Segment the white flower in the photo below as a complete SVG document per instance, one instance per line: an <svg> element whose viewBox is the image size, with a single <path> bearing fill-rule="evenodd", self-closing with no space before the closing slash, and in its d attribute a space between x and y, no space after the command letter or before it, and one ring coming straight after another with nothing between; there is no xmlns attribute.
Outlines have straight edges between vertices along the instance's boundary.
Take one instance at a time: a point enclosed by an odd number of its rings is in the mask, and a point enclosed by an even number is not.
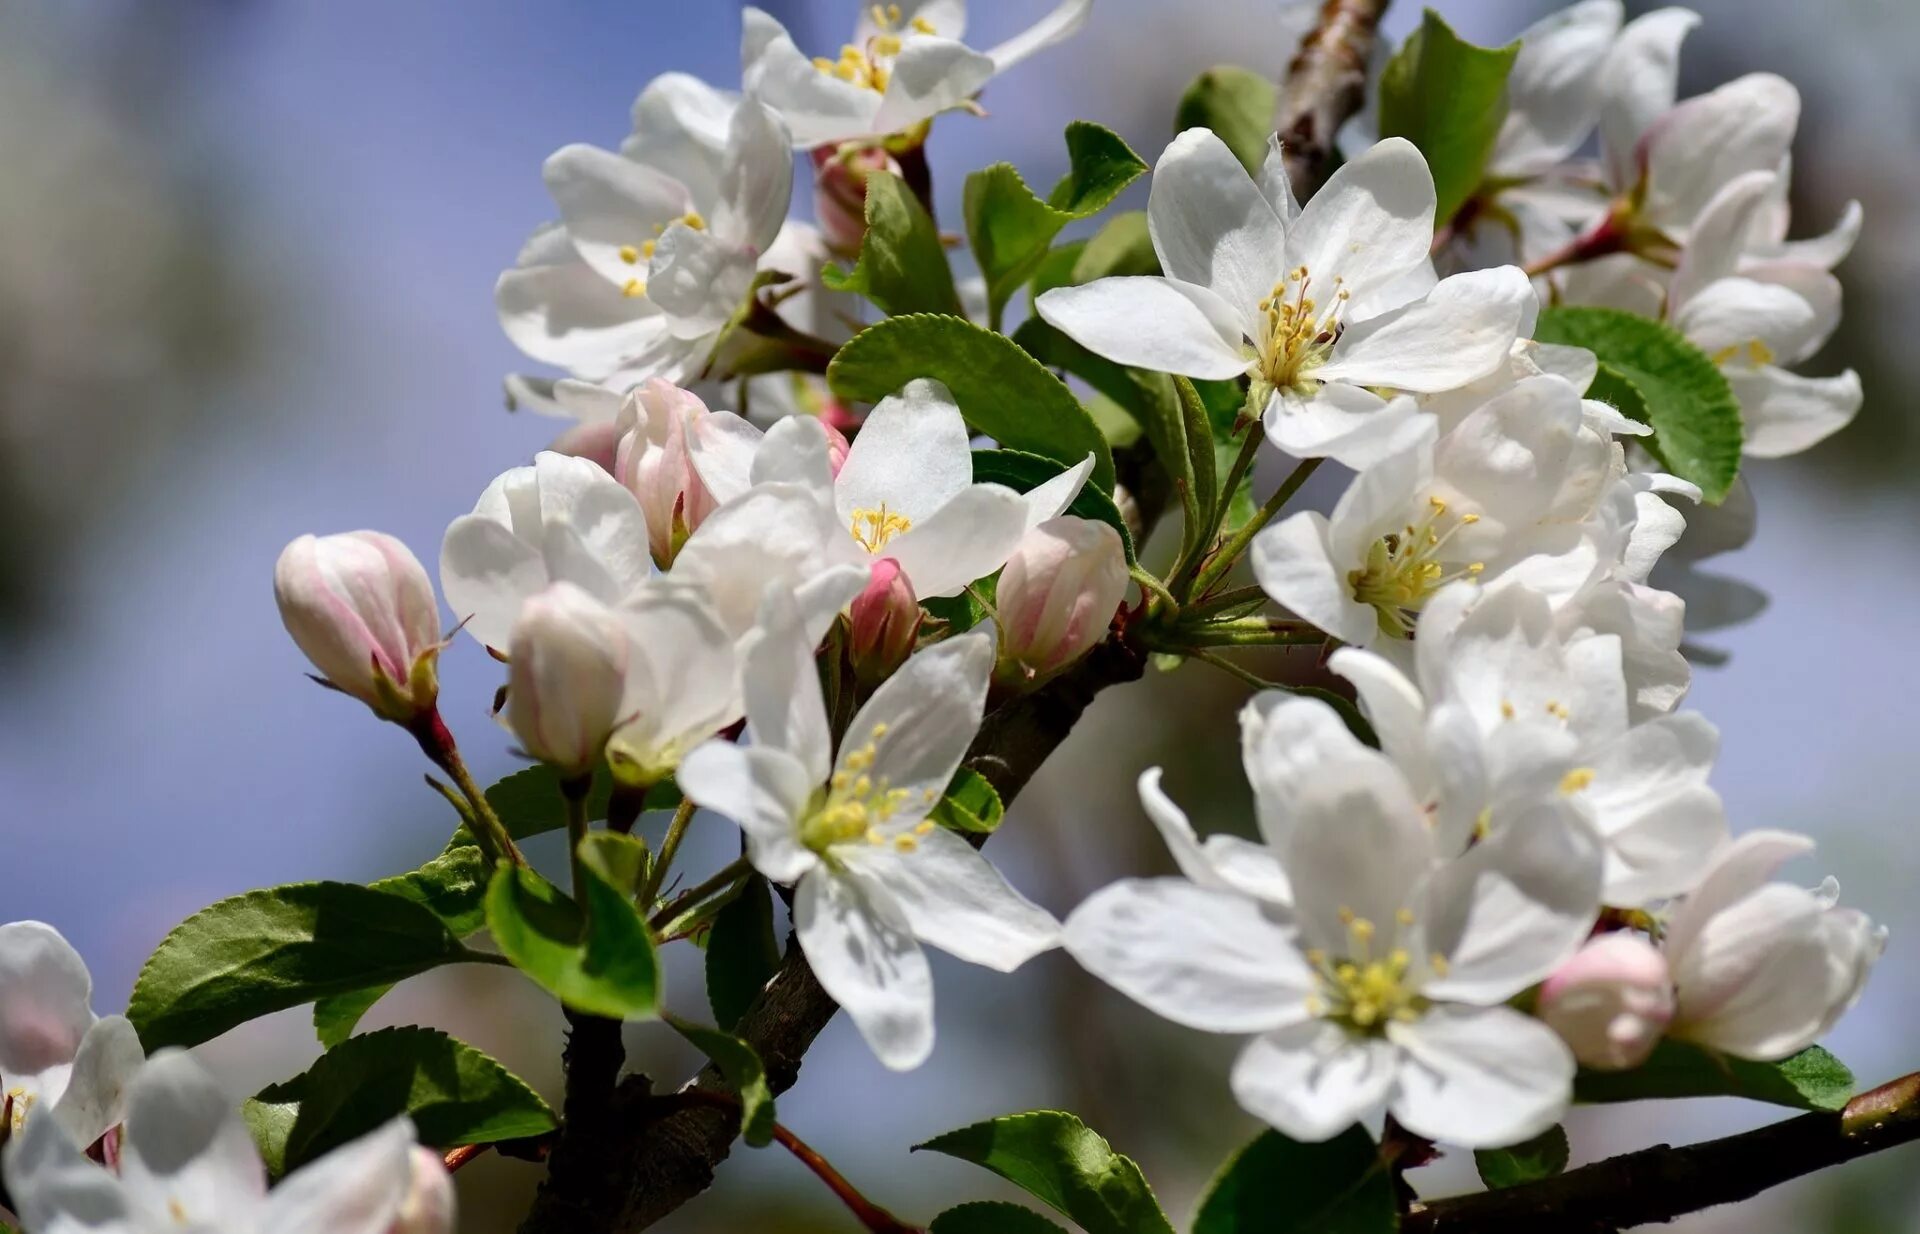
<svg viewBox="0 0 1920 1234"><path fill-rule="evenodd" d="M680 75L652 83L635 106L636 133L622 154L586 145L566 146L548 159L543 173L562 220L535 233L496 287L496 303L505 333L529 356L619 390L651 375L677 380L702 374L723 331L744 304L782 226L791 193L792 160L784 127L759 103L733 100ZM725 111L724 144L715 144L713 125Z"/></svg>
<svg viewBox="0 0 1920 1234"><path fill-rule="evenodd" d="M878 688L851 721L836 758L812 653L791 598L777 587L768 591L764 635L747 655L745 673L748 743L708 742L683 760L678 781L690 800L733 818L745 832L750 859L769 880L796 886L792 912L798 940L823 987L848 1013L881 1062L896 1070L913 1069L932 1051L934 998L922 941L970 962L1009 972L1058 942L1057 922L1019 895L966 840L928 820L980 724L994 652L990 634L976 630L921 651Z"/></svg>
<svg viewBox="0 0 1920 1234"><path fill-rule="evenodd" d="M1124 547L1117 531L1106 523L1064 515L1041 523L1023 538L1006 564L994 594L1001 632L1000 660L1003 670L1024 683L1041 680L1065 669L1104 638L1130 583Z"/></svg>
<svg viewBox="0 0 1920 1234"><path fill-rule="evenodd" d="M1257 185L1222 141L1206 129L1189 129L1168 147L1155 167L1148 211L1151 236L1165 276L1116 277L1047 292L1035 304L1040 316L1084 346L1117 363L1197 378L1226 379L1248 374L1271 389L1266 430L1278 447L1295 456L1327 456L1346 461L1393 424L1375 387L1423 394L1454 389L1499 367L1535 306L1531 285L1516 267L1473 272L1435 283L1429 252L1433 235L1434 187L1425 160L1412 144L1398 137L1381 142L1340 168L1303 208L1295 206L1275 142Z"/></svg>
<svg viewBox="0 0 1920 1234"><path fill-rule="evenodd" d="M589 773L622 715L621 704L630 651L626 629L614 610L573 584L559 581L524 602L510 637L511 668L505 719L528 754L557 766L568 777Z"/></svg>
<svg viewBox="0 0 1920 1234"><path fill-rule="evenodd" d="M735 643L703 589L665 577L645 582L621 607L629 645L620 711L621 721L606 744L614 775L623 781L650 785L674 770L686 753L739 719L743 712L740 665ZM842 593L852 584L851 571L837 575Z"/></svg>
<svg viewBox="0 0 1920 1234"><path fill-rule="evenodd" d="M129 1086L118 1177L92 1162L52 1127L36 1120L4 1153L5 1179L26 1227L40 1234L85 1230L105 1234L176 1234L180 1230L219 1231L223 1234L387 1234L401 1221L412 1217L420 1234L450 1234L452 1213L449 1199L442 1221L422 1220L418 1206L408 1211L419 1191L414 1128L401 1117L297 1170L269 1193L266 1171L246 1125L203 1066L181 1050L155 1054Z"/></svg>
<svg viewBox="0 0 1920 1234"><path fill-rule="evenodd" d="M700 588L729 635L742 644L755 630L765 589L777 586L792 593L808 636L816 642L869 581L869 559L848 537L829 506L821 504L814 485L767 480L719 506L681 548L669 578ZM782 422L797 426L794 431L824 434L817 421L804 417Z"/></svg>
<svg viewBox="0 0 1920 1234"><path fill-rule="evenodd" d="M967 9L963 0L914 0L901 4L871 4L864 9L853 41L843 46L836 59L805 56L779 21L755 6L743 10L743 88L782 115L796 147L881 138L912 130L943 111L967 105L993 76L1076 32L1087 19L1093 0L1065 0L1028 30L983 53L963 45Z"/></svg>
<svg viewBox="0 0 1920 1234"><path fill-rule="evenodd" d="M1271 598L1332 635L1356 646L1410 637L1419 611L1433 594L1456 578L1492 578L1529 557L1564 555L1580 546L1581 525L1605 485L1613 458L1609 440L1586 429L1581 398L1573 385L1553 375L1523 379L1467 415L1441 437L1435 417L1400 412L1403 421L1388 440L1383 456L1360 472L1329 516L1302 510L1257 536L1252 555L1256 575Z"/></svg>
<svg viewBox="0 0 1920 1234"><path fill-rule="evenodd" d="M717 412L707 420L713 427L692 439L694 462L709 490L725 502L764 484L789 483L805 487L840 526L846 544L833 549L839 559L867 562L888 557L899 563L920 599L950 596L1003 566L1029 528L1060 513L1078 492L1092 466L1092 457L1023 495L999 484L973 482L972 453L965 421L945 386L932 379L918 379L882 401L867 417L837 472L829 465L827 436L819 423L800 417L778 423L763 436L743 421Z"/></svg>
<svg viewBox="0 0 1920 1234"><path fill-rule="evenodd" d="M318 537L306 534L288 545L276 563L274 581L276 601L289 634L330 685L366 703L383 717L404 723L433 708L438 694L434 662L443 643L438 609L430 579L414 554L399 540L379 532L363 531Z"/></svg>
<svg viewBox="0 0 1920 1234"><path fill-rule="evenodd" d="M96 1017L91 1008L92 979L81 957L55 929L37 921L0 924L0 1143L39 1123L52 1123L75 1148L86 1149L122 1119L125 1086L145 1059L135 1030L123 1016Z"/></svg>
<svg viewBox="0 0 1920 1234"><path fill-rule="evenodd" d="M1563 634L1545 597L1516 583L1485 589L1462 583L1441 593L1414 643L1414 679L1378 655L1350 648L1334 653L1332 667L1353 682L1384 749L1406 776L1417 799L1431 812L1442 851L1459 852L1477 835L1500 831L1544 804L1562 803L1591 824L1606 848L1602 896L1607 904L1632 907L1688 890L1728 832L1723 805L1707 782L1717 750L1718 732L1697 714L1664 715L1631 724L1619 637L1609 634Z"/></svg>
<svg viewBox="0 0 1920 1234"><path fill-rule="evenodd" d="M1781 863L1813 850L1812 840L1789 832L1761 831L1745 834L1721 850L1695 890L1672 911L1661 939L1677 991L1677 1011L1669 1034L1744 1058L1766 1061L1787 1057L1813 1043L1857 1000L1870 970L1884 948L1886 933L1858 910L1835 908L1838 886L1830 879L1814 890L1768 880Z"/></svg>
<svg viewBox="0 0 1920 1234"><path fill-rule="evenodd" d="M1415 1133L1473 1148L1517 1142L1551 1126L1568 1103L1575 1061L1550 1029L1502 1003L1545 976L1577 948L1596 916L1599 864L1592 838L1571 814L1551 807L1454 859L1442 861L1423 811L1391 761L1353 740L1330 709L1315 700L1288 699L1272 706L1264 724L1285 734L1280 763L1267 769L1267 791L1285 815L1261 821L1292 888L1292 912L1222 883L1212 862L1193 877L1125 881L1095 894L1067 920L1064 945L1088 969L1167 1019L1207 1031L1255 1035L1233 1068L1232 1087L1242 1106L1297 1140L1323 1141L1383 1106Z"/></svg>
<svg viewBox="0 0 1920 1234"><path fill-rule="evenodd" d="M588 461L542 451L531 466L513 468L496 478L483 492L471 514L453 520L442 543L441 585L455 618L485 646L504 651L523 601L556 580L573 583L607 604L617 604L651 573L647 521L633 496L604 470Z"/></svg>
<svg viewBox="0 0 1920 1234"><path fill-rule="evenodd" d="M1673 1013L1673 989L1663 953L1638 934L1614 930L1596 937L1553 973L1541 986L1535 1013L1564 1040L1583 1066L1605 1070L1621 1070L1640 1066L1656 1047Z"/></svg>

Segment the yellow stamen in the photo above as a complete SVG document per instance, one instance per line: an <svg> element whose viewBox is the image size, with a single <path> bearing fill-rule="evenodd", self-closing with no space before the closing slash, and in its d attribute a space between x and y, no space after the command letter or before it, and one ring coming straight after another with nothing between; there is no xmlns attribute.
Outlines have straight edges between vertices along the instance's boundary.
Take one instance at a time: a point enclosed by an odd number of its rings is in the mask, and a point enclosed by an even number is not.
<svg viewBox="0 0 1920 1234"><path fill-rule="evenodd" d="M1559 791L1564 795L1572 795L1589 787L1595 778L1596 770L1588 766L1571 770L1565 774L1559 785Z"/></svg>
<svg viewBox="0 0 1920 1234"><path fill-rule="evenodd" d="M883 503L878 509L856 509L850 519L852 536L870 553L878 554L892 538L910 529L913 523L905 516L889 511Z"/></svg>
<svg viewBox="0 0 1920 1234"><path fill-rule="evenodd" d="M621 261L630 265L635 264L640 260L641 254L638 249L630 245L624 245L617 251Z"/></svg>
<svg viewBox="0 0 1920 1234"><path fill-rule="evenodd" d="M636 278L628 280L622 287L622 295L627 298L637 298L645 296L647 288L645 281Z"/></svg>

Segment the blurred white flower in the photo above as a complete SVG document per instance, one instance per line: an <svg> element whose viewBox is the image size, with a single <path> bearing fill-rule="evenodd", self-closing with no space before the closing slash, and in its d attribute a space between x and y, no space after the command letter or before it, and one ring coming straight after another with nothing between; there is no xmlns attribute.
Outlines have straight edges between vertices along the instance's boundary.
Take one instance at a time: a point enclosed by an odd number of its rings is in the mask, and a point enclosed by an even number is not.
<svg viewBox="0 0 1920 1234"><path fill-rule="evenodd" d="M134 1028L123 1016L96 1017L91 1008L92 980L84 961L60 933L42 922L24 921L0 925L0 1144L37 1122L51 1122L75 1148L86 1149L123 1118L126 1085L144 1062L144 1053Z"/></svg>

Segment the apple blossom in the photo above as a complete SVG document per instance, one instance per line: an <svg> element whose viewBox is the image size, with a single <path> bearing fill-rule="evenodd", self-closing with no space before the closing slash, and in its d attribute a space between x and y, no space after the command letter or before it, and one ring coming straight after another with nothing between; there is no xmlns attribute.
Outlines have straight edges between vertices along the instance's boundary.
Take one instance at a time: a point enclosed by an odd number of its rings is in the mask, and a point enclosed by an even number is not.
<svg viewBox="0 0 1920 1234"><path fill-rule="evenodd" d="M678 783L692 801L734 819L745 833L749 858L767 879L792 886L795 935L823 987L847 1012L882 1064L897 1070L916 1068L932 1051L933 994L923 941L973 963L1008 972L1058 943L1058 923L1011 888L966 839L928 820L980 724L994 655L991 634L976 630L917 652L854 714L836 755L809 640L790 596L778 587L768 589L762 637L747 654L744 677L748 726L745 744L715 740L695 750L682 762Z"/></svg>
<svg viewBox="0 0 1920 1234"><path fill-rule="evenodd" d="M923 616L911 581L895 559L885 558L873 562L869 583L849 608L848 655L859 679L867 685L876 685L897 670L914 650Z"/></svg>
<svg viewBox="0 0 1920 1234"><path fill-rule="evenodd" d="M443 539L440 575L447 602L464 628L484 645L503 651L524 600L557 580L573 583L607 604L617 604L651 572L647 520L632 494L603 469L588 461L542 451L531 466L513 468L495 479L483 492L472 513L454 520Z"/></svg>
<svg viewBox="0 0 1920 1234"><path fill-rule="evenodd" d="M1130 579L1123 545L1118 533L1107 523L1065 515L1044 521L1025 535L1006 564L994 594L1001 633L999 674L1021 685L1042 680L1066 668L1105 637L1116 610L1123 601Z"/></svg>
<svg viewBox="0 0 1920 1234"><path fill-rule="evenodd" d="M629 648L619 710L620 721L607 742L607 755L615 778L624 783L650 786L672 772L686 753L739 719L743 710L739 660L732 634L725 628L704 589L670 578L656 578L643 584L620 608Z"/></svg>
<svg viewBox="0 0 1920 1234"><path fill-rule="evenodd" d="M51 1124L36 1120L4 1153L5 1180L26 1227L38 1234L85 1229L110 1234L167 1234L184 1229L240 1234L390 1234L403 1219L414 1218L406 1233L451 1234L451 1204L445 1206L443 1219L423 1219L413 1201L419 1190L414 1128L402 1116L298 1169L269 1192L266 1169L245 1123L205 1067L183 1051L166 1049L149 1060L129 1086L118 1176L89 1160Z"/></svg>
<svg viewBox="0 0 1920 1234"><path fill-rule="evenodd" d="M752 5L743 10L742 75L745 90L781 114L796 147L875 139L914 131L944 110L967 106L992 77L1079 30L1088 16L1093 0L1064 0L1031 28L982 53L961 44L966 22L965 0L911 0L903 4L873 4L864 9L853 41L843 46L836 58L805 56L777 18Z"/></svg>
<svg viewBox="0 0 1920 1234"><path fill-rule="evenodd" d="M707 405L693 392L653 377L630 392L622 402L617 423L619 435L614 474L636 497L646 520L652 559L661 570L669 569L680 546L718 504L706 488L692 464L688 440L709 416Z"/></svg>
<svg viewBox="0 0 1920 1234"><path fill-rule="evenodd" d="M283 623L299 648L321 673L325 683L366 703L384 718L405 723L433 710L438 695L436 662L444 641L432 585L421 563L402 542L380 532L360 531L320 537L305 535L290 543L277 560L274 577L275 595Z"/></svg>
<svg viewBox="0 0 1920 1234"><path fill-rule="evenodd" d="M1639 1066L1653 1052L1673 1014L1673 993L1667 963L1659 950L1638 934L1618 931L1600 934L1550 975L1540 989L1536 1012L1543 1021L1562 1037L1582 1066L1606 1070L1622 1070Z"/></svg>
<svg viewBox="0 0 1920 1234"><path fill-rule="evenodd" d="M1787 1057L1815 1041L1857 1000L1870 970L1884 948L1886 932L1857 910L1835 907L1839 888L1830 878L1816 890L1768 880L1781 864L1814 849L1807 837L1779 831L1754 831L1739 837L1720 851L1694 889L1669 915L1661 938L1676 990L1676 1010L1670 1034L1740 1057L1765 1061Z"/></svg>
<svg viewBox="0 0 1920 1234"><path fill-rule="evenodd" d="M35 1122L51 1121L75 1148L86 1149L122 1119L125 1087L145 1059L138 1036L124 1016L96 1017L91 1008L92 979L84 961L57 930L40 922L24 921L0 925L0 1144Z"/></svg>
<svg viewBox="0 0 1920 1234"><path fill-rule="evenodd" d="M1304 207L1295 206L1275 142L1257 184L1220 139L1207 129L1189 129L1176 138L1156 163L1148 207L1149 229L1164 275L1113 277L1045 292L1034 305L1042 318L1097 354L1129 366L1218 380L1249 374L1266 397L1266 432L1282 451L1354 461L1394 425L1378 388L1420 393L1453 389L1492 372L1506 358L1535 299L1526 277L1512 267L1457 275L1436 284L1428 253L1433 236L1434 188L1426 162L1411 142L1388 138L1341 167Z"/></svg>
<svg viewBox="0 0 1920 1234"><path fill-rule="evenodd" d="M623 622L614 610L572 583L557 582L524 602L510 637L511 668L505 718L524 749L534 757L554 764L569 778L590 772L622 715L621 704L631 650Z"/></svg>

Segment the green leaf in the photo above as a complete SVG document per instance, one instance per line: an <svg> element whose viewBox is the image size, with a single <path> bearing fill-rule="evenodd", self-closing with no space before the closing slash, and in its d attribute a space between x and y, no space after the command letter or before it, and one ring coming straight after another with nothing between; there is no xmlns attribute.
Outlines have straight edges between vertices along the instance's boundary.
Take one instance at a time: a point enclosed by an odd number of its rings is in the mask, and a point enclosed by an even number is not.
<svg viewBox="0 0 1920 1234"><path fill-rule="evenodd" d="M562 829L566 827L565 805L558 772L549 764L539 764L508 775L485 790L485 797L516 841ZM590 822L606 818L612 788L611 777L604 764L595 770L593 785L587 800L587 817ZM470 838L461 841L457 832L455 847L459 842L472 843Z"/></svg>
<svg viewBox="0 0 1920 1234"><path fill-rule="evenodd" d="M1623 415L1642 424L1650 424L1650 414L1645 397L1637 386L1621 372L1605 361L1600 361L1595 376L1586 392L1587 397L1607 403Z"/></svg>
<svg viewBox="0 0 1920 1234"><path fill-rule="evenodd" d="M1172 1234L1172 1228L1135 1162L1113 1151L1108 1142L1069 1113L1038 1111L1001 1117L953 1131L916 1146L914 1151L931 1150L977 1164L1014 1183L1082 1226L1090 1234Z"/></svg>
<svg viewBox="0 0 1920 1234"><path fill-rule="evenodd" d="M358 1036L328 1051L307 1072L261 1091L242 1110L272 1174L278 1177L406 1113L413 1119L422 1143L437 1148L538 1136L558 1126L553 1111L531 1088L488 1055L435 1029L405 1026Z"/></svg>
<svg viewBox="0 0 1920 1234"><path fill-rule="evenodd" d="M932 377L946 384L972 429L996 439L1003 446L1044 456L1066 465L1077 464L1090 453L1096 458L1091 484L1109 492L1115 480L1111 455L1098 426L1065 385L1010 339L955 316L911 315L890 318L867 328L843 346L828 368L831 389L843 399L877 402L919 377Z"/></svg>
<svg viewBox="0 0 1920 1234"><path fill-rule="evenodd" d="M750 1147L762 1147L771 1141L776 1118L774 1098L761 1059L750 1045L729 1033L685 1020L667 1012L662 1018L707 1057L721 1071L741 1102L741 1136Z"/></svg>
<svg viewBox="0 0 1920 1234"><path fill-rule="evenodd" d="M1461 40L1434 9L1427 9L1421 27L1402 44L1380 75L1378 109L1380 137L1405 137L1421 150L1432 172L1437 197L1436 225L1447 223L1478 188L1507 110L1505 84L1520 47L1518 40L1502 48L1482 48Z"/></svg>
<svg viewBox="0 0 1920 1234"><path fill-rule="evenodd" d="M1176 113L1176 132L1199 126L1214 131L1251 173L1257 175L1264 160L1278 103L1278 86L1264 75L1236 66L1217 66L1202 73L1181 96Z"/></svg>
<svg viewBox="0 0 1920 1234"><path fill-rule="evenodd" d="M580 844L581 860L610 887L625 897L634 897L649 872L650 851L644 840L635 836L608 831L590 833Z"/></svg>
<svg viewBox="0 0 1920 1234"><path fill-rule="evenodd" d="M469 844L449 849L415 870L374 882L370 886L374 890L403 897L421 905L437 916L456 937L466 937L484 926L484 897L491 870L477 846Z"/></svg>
<svg viewBox="0 0 1920 1234"><path fill-rule="evenodd" d="M748 1007L757 998L779 967L782 955L774 929L771 893L765 880L757 874L747 880L740 894L722 908L713 920L704 954L708 1000L718 1026L731 1032Z"/></svg>
<svg viewBox="0 0 1920 1234"><path fill-rule="evenodd" d="M999 1202L971 1202L949 1209L937 1216L929 1226L929 1234L1067 1234L1060 1226L1038 1214L1014 1204Z"/></svg>
<svg viewBox="0 0 1920 1234"><path fill-rule="evenodd" d="M1604 398L1630 416L1643 407L1641 418L1655 430L1651 439L1642 439L1672 473L1699 486L1710 505L1723 501L1739 471L1743 433L1739 405L1725 377L1711 359L1671 327L1636 314L1609 308L1579 306L1544 309L1534 332L1538 341L1580 347L1593 352L1605 367L1592 388L1595 398Z"/></svg>
<svg viewBox="0 0 1920 1234"><path fill-rule="evenodd" d="M1570 1159L1570 1148L1564 1128L1557 1124L1533 1139L1507 1148L1475 1150L1474 1157L1479 1176L1489 1189L1499 1190L1554 1176L1564 1172Z"/></svg>
<svg viewBox="0 0 1920 1234"><path fill-rule="evenodd" d="M475 958L431 912L410 900L353 883L315 882L258 890L218 902L187 919L168 934L144 966L134 986L127 1013L148 1050L200 1044L246 1021L275 1011L409 977L441 965Z"/></svg>
<svg viewBox="0 0 1920 1234"><path fill-rule="evenodd" d="M366 1013L393 988L392 982L315 1000L313 1011L313 1020L316 1036L323 1048L330 1049L350 1038Z"/></svg>
<svg viewBox="0 0 1920 1234"><path fill-rule="evenodd" d="M972 456L974 481L997 483L1024 493L1060 475L1065 469L1058 461L1021 451L1001 449L975 451ZM1064 513L1109 524L1119 534L1129 565L1135 561L1135 547L1124 519L1109 492L1089 483L1085 484Z"/></svg>
<svg viewBox="0 0 1920 1234"><path fill-rule="evenodd" d="M1192 1234L1388 1234L1399 1226L1393 1182L1370 1135L1357 1125L1325 1143L1299 1143L1275 1131L1265 1132L1233 1155L1214 1179L1196 1217Z"/></svg>
<svg viewBox="0 0 1920 1234"><path fill-rule="evenodd" d="M1055 288L1075 284L1073 272L1088 242L1081 238L1056 246L1048 250L1036 269L1029 286L1030 296L1036 299L1047 291Z"/></svg>
<svg viewBox="0 0 1920 1234"><path fill-rule="evenodd" d="M990 834L998 828L1004 818L1004 806L995 788L982 774L963 765L957 770L946 791L929 816L936 823L961 833Z"/></svg>
<svg viewBox="0 0 1920 1234"><path fill-rule="evenodd" d="M934 221L900 176L877 170L867 175L865 190L866 228L857 264L849 272L830 266L822 272L822 281L832 290L862 294L889 315L915 312L960 313L960 305L950 267Z"/></svg>
<svg viewBox="0 0 1920 1234"><path fill-rule="evenodd" d="M1209 532L1217 506L1219 478L1216 472L1215 446L1207 407L1191 380L1183 376L1173 376L1172 381L1181 418L1180 431L1187 456L1185 466L1176 472L1176 482L1184 482L1193 488L1193 500L1189 503L1188 523L1182 532L1190 553L1205 547L1200 541Z"/></svg>
<svg viewBox="0 0 1920 1234"><path fill-rule="evenodd" d="M1130 211L1114 216L1088 239L1072 269L1071 283L1076 285L1111 276L1154 275L1161 273L1158 257L1151 240L1147 217L1144 211Z"/></svg>
<svg viewBox="0 0 1920 1234"><path fill-rule="evenodd" d="M1766 1063L1732 1058L1694 1044L1668 1038L1661 1041L1645 1064L1628 1071L1580 1071L1575 1078L1575 1100L1587 1103L1608 1103L1661 1098L1734 1096L1796 1109L1833 1112L1842 1109L1854 1094L1854 1079L1849 1069L1825 1049L1814 1045L1782 1061Z"/></svg>
<svg viewBox="0 0 1920 1234"><path fill-rule="evenodd" d="M969 241L987 286L990 323L997 331L1006 302L1039 268L1054 237L1068 224L1100 212L1148 167L1116 134L1096 124L1076 121L1065 130L1071 171L1044 201L1034 194L1011 164L999 163L971 174L966 181L963 205Z"/></svg>
<svg viewBox="0 0 1920 1234"><path fill-rule="evenodd" d="M647 925L629 898L589 865L586 870L587 913L532 869L503 864L493 877L486 900L488 924L502 953L538 984L575 1010L619 1019L652 1018L659 1008L659 976L657 958Z"/></svg>

